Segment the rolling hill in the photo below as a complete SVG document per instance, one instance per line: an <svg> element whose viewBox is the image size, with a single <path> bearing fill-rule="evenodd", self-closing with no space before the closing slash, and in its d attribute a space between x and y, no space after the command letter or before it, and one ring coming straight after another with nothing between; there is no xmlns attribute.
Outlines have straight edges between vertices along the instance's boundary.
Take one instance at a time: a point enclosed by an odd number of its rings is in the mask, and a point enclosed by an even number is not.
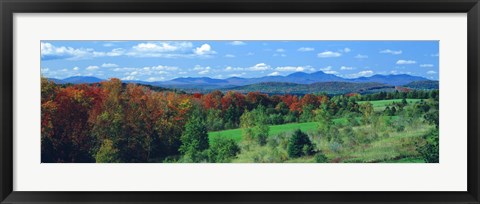
<svg viewBox="0 0 480 204"><path fill-rule="evenodd" d="M244 93L251 92L259 92L271 94L298 94L317 93L324 92L330 94L343 94L355 92L356 93L366 93L382 91L395 91L394 86L372 82L364 83L340 82L320 82L309 84L300 84L281 82L266 82L262 83L248 85L231 88L223 89L225 91L235 91Z"/></svg>

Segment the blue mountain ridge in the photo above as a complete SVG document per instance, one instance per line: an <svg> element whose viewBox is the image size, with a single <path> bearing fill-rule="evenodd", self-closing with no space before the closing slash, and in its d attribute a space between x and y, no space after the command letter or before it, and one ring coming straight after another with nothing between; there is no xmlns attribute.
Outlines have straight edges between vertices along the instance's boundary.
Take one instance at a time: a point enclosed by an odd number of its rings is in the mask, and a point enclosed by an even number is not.
<svg viewBox="0 0 480 204"><path fill-rule="evenodd" d="M327 74L321 71L311 73L297 72L284 76L268 76L256 78L248 78L234 77L223 79L218 79L207 77L187 77L177 78L167 81L162 81L150 82L134 80L125 80L126 83L134 83L177 88L200 87L216 87L220 88L227 87L240 86L266 82L284 82L302 84L310 84L320 82L349 82L360 83L373 82L396 86L404 85L416 81L430 81L423 77L409 75L405 74L391 75L379 75L379 74L368 77L350 78L344 78L331 74ZM75 76L63 79L58 79L50 78L53 82L62 84L69 83L75 84L86 83L97 83L106 80L90 76Z"/></svg>

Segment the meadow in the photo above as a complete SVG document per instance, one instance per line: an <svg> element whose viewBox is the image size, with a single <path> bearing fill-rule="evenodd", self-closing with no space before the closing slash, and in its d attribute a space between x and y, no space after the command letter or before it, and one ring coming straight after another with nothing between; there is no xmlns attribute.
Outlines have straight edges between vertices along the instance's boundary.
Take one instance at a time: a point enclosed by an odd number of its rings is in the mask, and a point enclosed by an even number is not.
<svg viewBox="0 0 480 204"><path fill-rule="evenodd" d="M415 163L420 162L439 163L438 115L438 90L413 90L364 94L355 93L334 95L315 93L302 95L276 94L271 95L258 92L241 93L233 91L223 92L216 90L206 93L188 93L165 89L158 90L151 87L130 83L126 84L117 79L91 84L57 84L42 77L42 163L146 163L150 162L181 163L378 163Z"/></svg>

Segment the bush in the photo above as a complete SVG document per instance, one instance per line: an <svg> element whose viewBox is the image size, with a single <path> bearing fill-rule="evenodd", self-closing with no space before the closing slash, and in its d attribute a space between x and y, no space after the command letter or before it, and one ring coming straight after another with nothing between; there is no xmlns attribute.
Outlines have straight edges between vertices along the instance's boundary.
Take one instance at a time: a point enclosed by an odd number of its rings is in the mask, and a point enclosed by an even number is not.
<svg viewBox="0 0 480 204"><path fill-rule="evenodd" d="M318 152L315 156L314 159L315 157L315 162L318 163L328 163L328 159L327 158L322 152Z"/></svg>
<svg viewBox="0 0 480 204"><path fill-rule="evenodd" d="M426 142L424 145L417 148L418 151L422 156L426 163L438 163L439 161L439 134L438 129L434 129L424 136Z"/></svg>
<svg viewBox="0 0 480 204"><path fill-rule="evenodd" d="M290 139L288 143L287 150L289 157L293 158L297 158L302 156L315 154L314 153L314 146L309 138L307 134L303 133L301 130L297 129L294 133Z"/></svg>
<svg viewBox="0 0 480 204"><path fill-rule="evenodd" d="M211 162L222 163L226 163L231 161L240 152L240 148L234 140L229 138L219 137L213 140L209 150L208 151L208 157L210 161Z"/></svg>

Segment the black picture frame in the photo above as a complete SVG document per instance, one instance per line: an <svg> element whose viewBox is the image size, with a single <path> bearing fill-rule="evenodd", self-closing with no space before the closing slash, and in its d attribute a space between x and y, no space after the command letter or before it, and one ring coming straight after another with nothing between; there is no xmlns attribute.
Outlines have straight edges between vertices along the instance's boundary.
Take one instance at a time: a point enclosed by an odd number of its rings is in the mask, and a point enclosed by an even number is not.
<svg viewBox="0 0 480 204"><path fill-rule="evenodd" d="M480 25L480 5L478 0L335 0L232 0L226 1L214 0L85 0L0 0L1 20L0 44L1 50L0 60L1 64L0 113L0 146L0 203L160 203L394 203L479 203L479 147L479 93ZM464 192L25 192L13 191L13 149L12 145L13 137L13 108L15 104L13 100L13 14L18 13L143 13L145 12L185 13L189 12L236 13L252 13L256 12L277 13L283 12L290 13L324 12L331 13L438 13L468 13L468 19L468 168L468 190Z"/></svg>

